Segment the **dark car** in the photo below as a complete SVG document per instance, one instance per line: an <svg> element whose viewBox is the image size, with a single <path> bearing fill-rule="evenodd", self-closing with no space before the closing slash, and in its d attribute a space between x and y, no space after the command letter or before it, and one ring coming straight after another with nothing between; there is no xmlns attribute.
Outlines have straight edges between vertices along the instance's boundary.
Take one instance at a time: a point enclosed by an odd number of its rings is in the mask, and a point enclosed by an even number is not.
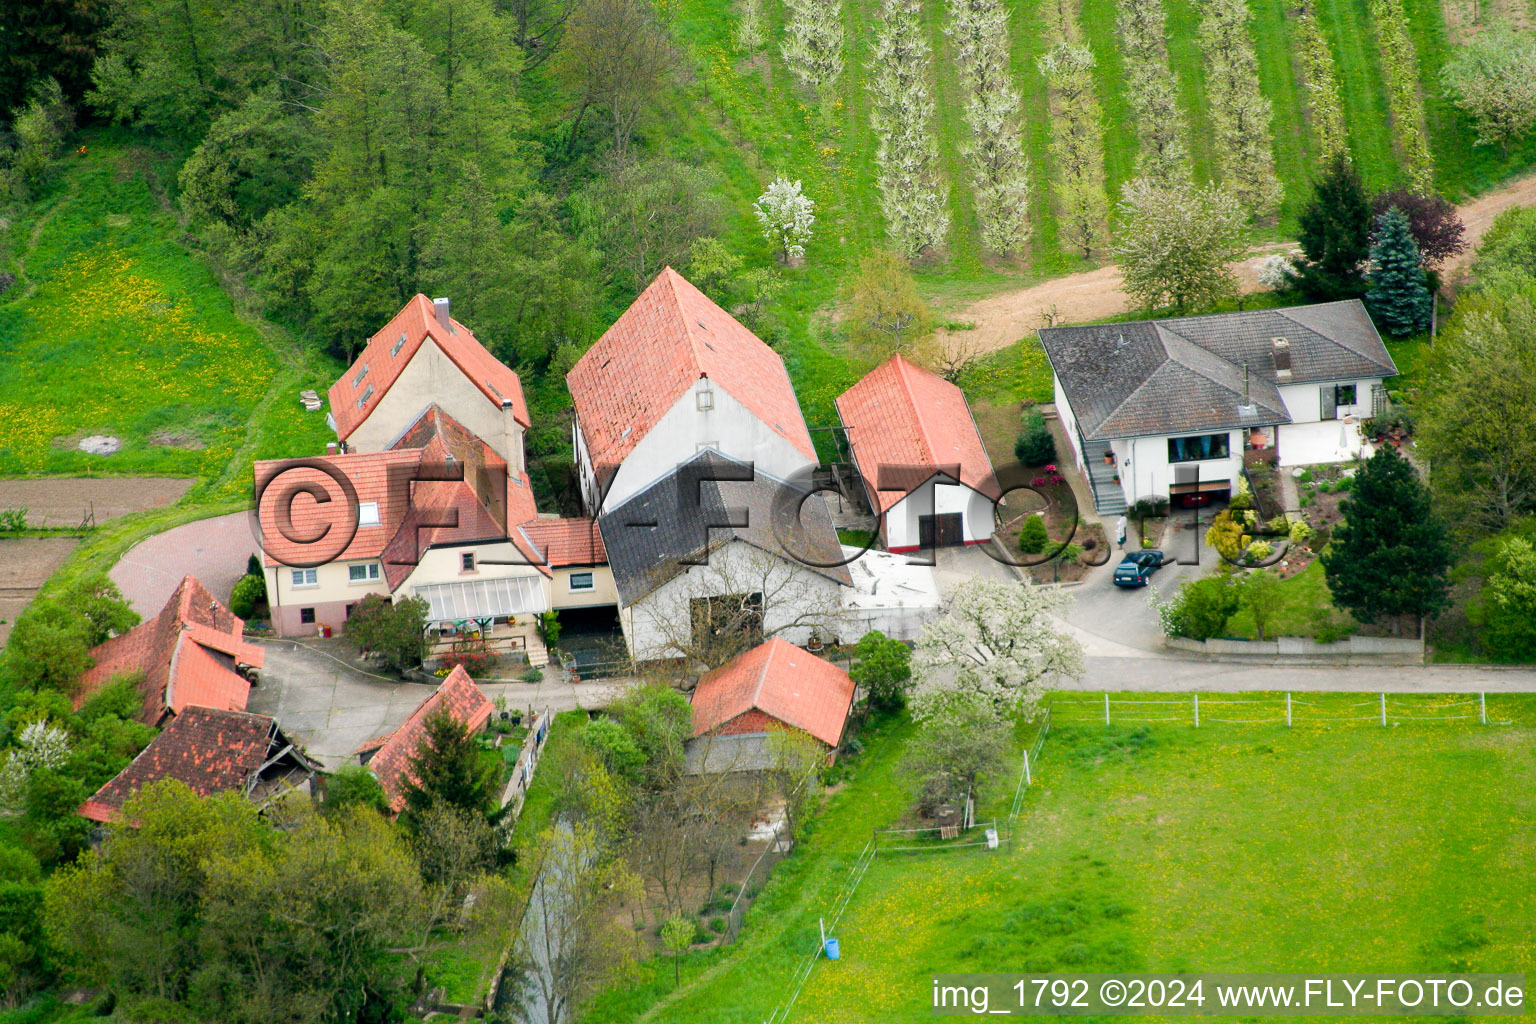
<svg viewBox="0 0 1536 1024"><path fill-rule="evenodd" d="M1136 587L1148 585L1150 576L1160 568L1163 562L1163 552L1149 549L1126 554L1114 570L1113 581L1115 585L1123 587Z"/></svg>

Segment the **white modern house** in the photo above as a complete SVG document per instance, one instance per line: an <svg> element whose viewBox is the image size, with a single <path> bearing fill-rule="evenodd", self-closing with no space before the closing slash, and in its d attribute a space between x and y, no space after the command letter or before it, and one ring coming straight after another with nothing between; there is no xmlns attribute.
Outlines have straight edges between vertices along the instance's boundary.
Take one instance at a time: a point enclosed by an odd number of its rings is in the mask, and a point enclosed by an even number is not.
<svg viewBox="0 0 1536 1024"><path fill-rule="evenodd" d="M667 267L567 374L574 407L573 443L584 504L590 516L618 507L703 450L712 449L780 479L796 479L817 464L816 454L782 357L677 273Z"/></svg>
<svg viewBox="0 0 1536 1024"><path fill-rule="evenodd" d="M1194 500L1184 496L1230 497L1247 461L1293 466L1351 460L1365 444L1359 421L1383 410L1386 400L1384 380L1399 372L1360 300L1349 301L1154 321L1041 329L1039 336L1053 370L1056 407L1076 461L1089 478L1100 515L1112 515L1145 497L1168 497L1176 502Z"/></svg>
<svg viewBox="0 0 1536 1024"><path fill-rule="evenodd" d="M994 507L1000 491L987 453L964 396L956 385L896 354L876 368L835 400L845 435L872 511L879 516L879 532L888 552L907 552L941 546L984 543L991 538L995 524Z"/></svg>

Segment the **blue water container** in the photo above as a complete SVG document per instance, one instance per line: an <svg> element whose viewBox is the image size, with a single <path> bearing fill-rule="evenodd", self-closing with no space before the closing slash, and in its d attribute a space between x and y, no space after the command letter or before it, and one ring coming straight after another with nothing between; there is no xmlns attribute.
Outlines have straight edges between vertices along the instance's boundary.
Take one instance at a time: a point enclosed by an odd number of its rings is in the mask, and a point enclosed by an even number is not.
<svg viewBox="0 0 1536 1024"><path fill-rule="evenodd" d="M840 956L839 940L834 937L830 937L825 940L824 950L826 955L829 960L838 960Z"/></svg>

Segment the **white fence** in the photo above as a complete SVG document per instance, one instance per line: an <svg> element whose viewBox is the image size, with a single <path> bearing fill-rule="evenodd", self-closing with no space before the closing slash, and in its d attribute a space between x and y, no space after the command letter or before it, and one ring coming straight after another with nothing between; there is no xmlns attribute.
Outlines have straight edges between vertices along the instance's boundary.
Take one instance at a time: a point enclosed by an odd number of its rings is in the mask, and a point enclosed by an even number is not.
<svg viewBox="0 0 1536 1024"><path fill-rule="evenodd" d="M1490 721L1485 694L1376 695L1368 699L1349 701L1304 699L1288 693L1272 697L1192 694L1188 697L1161 699L1114 698L1107 691L1101 698L1052 700L1052 717L1061 724L1187 723L1199 728L1203 722L1226 724L1281 724L1288 726L1370 722L1385 726L1407 722L1472 722L1507 725L1509 721Z"/></svg>

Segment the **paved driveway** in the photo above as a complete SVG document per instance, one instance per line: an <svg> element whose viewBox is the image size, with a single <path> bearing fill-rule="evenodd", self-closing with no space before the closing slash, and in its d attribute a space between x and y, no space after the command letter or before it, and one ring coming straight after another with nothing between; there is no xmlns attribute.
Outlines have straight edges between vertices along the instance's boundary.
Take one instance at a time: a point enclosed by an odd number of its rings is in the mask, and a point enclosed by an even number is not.
<svg viewBox="0 0 1536 1024"><path fill-rule="evenodd" d="M1139 550L1134 524L1130 524L1127 545L1114 545L1109 562L1091 571L1079 585L1071 590L1075 602L1066 619L1090 653L1131 655L1134 651L1163 654L1162 635L1157 615L1148 602L1148 588L1118 588L1112 582L1113 569L1125 552ZM1172 595L1183 581L1208 574L1217 555L1202 542L1209 515L1203 513L1198 530L1193 512L1175 513L1167 525L1160 545L1166 562L1152 578L1152 585L1164 599ZM1133 650L1112 651L1099 642ZM1109 533L1115 528L1112 522L1107 525Z"/></svg>
<svg viewBox="0 0 1536 1024"><path fill-rule="evenodd" d="M274 717L286 733L331 771L345 763L359 744L397 728L435 688L427 684L399 681L371 675L339 659L340 640L325 641L264 640L266 659L261 685L251 691L248 710ZM623 681L574 684L552 679L541 683L487 683L480 686L490 697L505 696L512 707L558 711L603 706L627 684Z"/></svg>
<svg viewBox="0 0 1536 1024"><path fill-rule="evenodd" d="M110 571L110 576L136 611L146 619L158 613L185 576L193 575L221 602L228 604L234 583L245 574L248 557L259 549L252 532L248 512L239 512L187 523L151 537L130 549Z"/></svg>

